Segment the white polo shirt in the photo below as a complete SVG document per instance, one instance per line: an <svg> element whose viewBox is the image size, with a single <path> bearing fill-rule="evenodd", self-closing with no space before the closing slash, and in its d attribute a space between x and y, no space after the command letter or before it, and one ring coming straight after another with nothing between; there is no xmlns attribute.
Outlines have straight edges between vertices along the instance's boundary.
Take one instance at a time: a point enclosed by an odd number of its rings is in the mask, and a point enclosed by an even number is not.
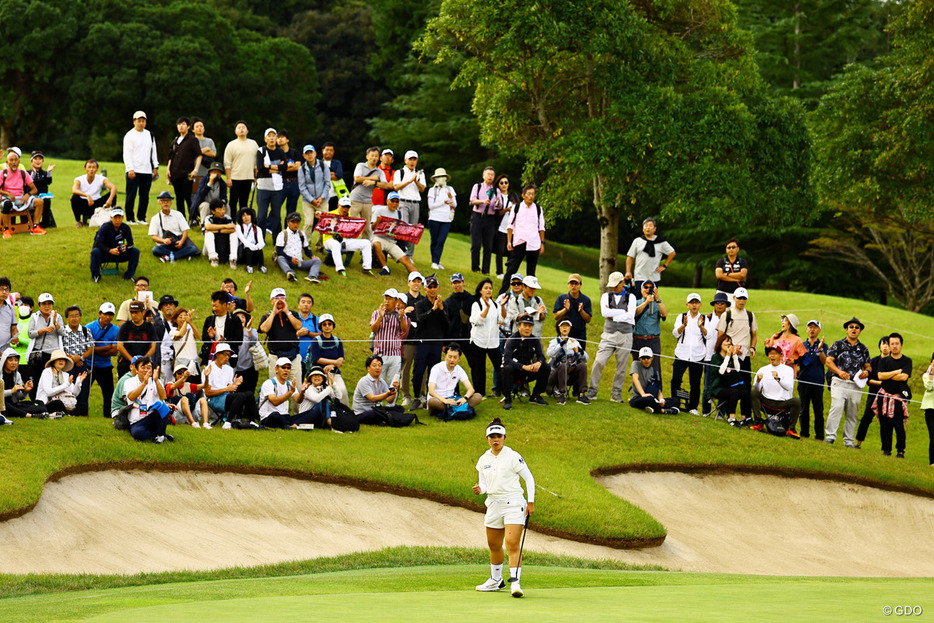
<svg viewBox="0 0 934 623"><path fill-rule="evenodd" d="M528 501L534 503L535 489L533 480L526 464L520 454L504 445L498 456L494 455L490 449L480 457L476 466L482 493L486 493L488 501L492 499L497 500L523 499L523 490L519 481L520 471L527 474Z"/></svg>

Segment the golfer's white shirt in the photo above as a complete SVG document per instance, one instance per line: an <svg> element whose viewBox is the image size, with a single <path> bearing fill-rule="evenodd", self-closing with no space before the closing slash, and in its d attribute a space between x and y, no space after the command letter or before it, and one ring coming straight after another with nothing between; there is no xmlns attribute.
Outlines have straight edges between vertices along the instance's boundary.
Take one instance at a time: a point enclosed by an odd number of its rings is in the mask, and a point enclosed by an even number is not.
<svg viewBox="0 0 934 623"><path fill-rule="evenodd" d="M487 501L496 500L523 499L523 490L519 481L520 475L525 482L528 493L528 501L534 504L535 490L534 479L521 455L507 446L503 446L498 456L493 454L491 448L480 457L476 466L479 476L479 485L482 493L487 493Z"/></svg>

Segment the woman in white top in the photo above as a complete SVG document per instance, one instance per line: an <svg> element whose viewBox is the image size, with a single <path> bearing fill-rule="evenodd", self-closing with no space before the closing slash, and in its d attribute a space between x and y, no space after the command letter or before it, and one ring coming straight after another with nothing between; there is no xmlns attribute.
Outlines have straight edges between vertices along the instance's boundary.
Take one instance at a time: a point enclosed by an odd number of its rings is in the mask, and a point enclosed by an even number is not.
<svg viewBox="0 0 934 623"><path fill-rule="evenodd" d="M296 416L297 424L310 424L320 427L331 427L331 403L329 399L340 401L342 396L340 389L333 384L334 379L333 372L325 373L321 366L313 366L297 394L295 400L299 403L298 415Z"/></svg>
<svg viewBox="0 0 934 623"><path fill-rule="evenodd" d="M151 359L145 356L136 359L137 374L126 381L123 387L123 391L126 403L133 407L129 416L130 432L134 439L141 441L151 440L159 444L166 440L174 441L174 437L166 433L167 417L163 417L159 412L151 407L166 399L166 391L154 370Z"/></svg>
<svg viewBox="0 0 934 623"><path fill-rule="evenodd" d="M256 216L253 208L242 208L237 215L236 234L239 242L238 251L238 263L246 266L247 274L253 274L255 266L259 266L260 271L265 274L267 270L265 266L262 249L265 245L263 231L255 224Z"/></svg>
<svg viewBox="0 0 934 623"><path fill-rule="evenodd" d="M499 322L504 316L505 311L493 297L493 285L491 279L487 278L479 282L476 291L476 301L472 304L469 320L471 325L470 340L471 349L468 355L468 361L475 390L482 397L486 392L486 361L488 357L495 371L501 367L501 362Z"/></svg>
<svg viewBox="0 0 934 623"><path fill-rule="evenodd" d="M498 191L494 200L497 214L501 219L494 243L494 251L496 258L497 279L503 279L504 259L508 259L507 244L507 232L514 210L520 199L516 194L510 192L510 181L507 175L500 175L495 179L494 188Z"/></svg>
<svg viewBox="0 0 934 623"><path fill-rule="evenodd" d="M75 178L72 189L71 205L76 222L75 228L87 226L89 219L97 208L111 208L116 198L116 186L105 177L97 175L99 166L97 161L93 159L86 160L84 167L86 174ZM107 188L107 196L102 196L102 188Z"/></svg>
<svg viewBox="0 0 934 623"><path fill-rule="evenodd" d="M174 370L177 363L182 363L187 366L192 362L199 362L199 345L201 338L201 333L193 321L193 310L190 311L180 306L176 311L166 333L167 338L171 344L171 348L168 352L171 363L170 369ZM193 382L200 382L200 367L196 365L197 372L192 372ZM163 353L167 352L163 341Z"/></svg>
<svg viewBox="0 0 934 623"><path fill-rule="evenodd" d="M87 372L84 372L76 378L72 375L66 375L73 367L74 363L62 350L56 349L52 354L41 375L37 386L36 401L45 403L48 413L71 414L77 406L77 397L80 392L82 383L87 378Z"/></svg>
<svg viewBox="0 0 934 623"><path fill-rule="evenodd" d="M428 225L431 237L430 250L432 263L431 267L435 270L444 270L441 260L444 244L451 228L457 203L455 190L448 185L450 177L443 168L438 168L431 178L435 184L428 192L428 206L429 210Z"/></svg>
<svg viewBox="0 0 934 623"><path fill-rule="evenodd" d="M506 586L502 576L504 558L503 547L504 539L510 562L510 578L512 595L520 598L523 594L520 586L521 572L521 560L519 556L520 538L529 516L534 512L535 485L533 476L521 455L505 445L506 429L498 417L487 426L486 434L490 449L481 456L477 463L478 483L472 490L476 495L487 494L485 524L490 553L491 577L475 590L486 592L502 590ZM527 505L519 481L520 476L525 482L528 496Z"/></svg>

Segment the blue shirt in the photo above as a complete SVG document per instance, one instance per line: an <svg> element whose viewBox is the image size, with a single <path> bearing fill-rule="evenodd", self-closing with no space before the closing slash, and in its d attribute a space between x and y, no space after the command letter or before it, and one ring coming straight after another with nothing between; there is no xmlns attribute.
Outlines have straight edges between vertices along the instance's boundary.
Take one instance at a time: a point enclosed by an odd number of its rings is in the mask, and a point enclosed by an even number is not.
<svg viewBox="0 0 934 623"><path fill-rule="evenodd" d="M307 319L303 318L300 312L295 314L302 323L303 328L308 329L309 332L317 333L321 332L319 325L318 317L311 313ZM304 361L312 342L313 337L307 335L299 338L299 351L302 361Z"/></svg>
<svg viewBox="0 0 934 623"><path fill-rule="evenodd" d="M335 360L344 357L344 350L341 340L332 335L331 339L323 336L319 336L311 341L310 353L308 357L310 365L316 365L315 362L320 358L331 359ZM340 374L340 370L335 367L333 371L336 374Z"/></svg>
<svg viewBox="0 0 934 623"><path fill-rule="evenodd" d="M811 344L809 339L804 339L803 344L808 352L802 357L797 380L820 384L824 384L824 367L821 363L819 355L821 351L826 355L829 349L825 342L822 348L819 348L820 342L819 338L815 343Z"/></svg>
<svg viewBox="0 0 934 623"><path fill-rule="evenodd" d="M114 323L109 324L106 328L102 328L98 319L87 324L86 327L91 333L95 341L95 347L102 347L116 344L118 329ZM112 357L103 357L92 354L91 368L113 368Z"/></svg>
<svg viewBox="0 0 934 623"><path fill-rule="evenodd" d="M633 331L633 335L650 336L660 336L660 318L658 304L653 301L646 307L641 315L637 316ZM641 305L646 301L643 297L637 300L637 306Z"/></svg>

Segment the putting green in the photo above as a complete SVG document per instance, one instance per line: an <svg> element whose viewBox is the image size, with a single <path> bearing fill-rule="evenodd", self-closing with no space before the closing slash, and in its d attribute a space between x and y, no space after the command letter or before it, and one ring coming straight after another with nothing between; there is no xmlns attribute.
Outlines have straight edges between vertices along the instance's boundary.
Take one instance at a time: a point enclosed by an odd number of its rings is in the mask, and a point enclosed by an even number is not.
<svg viewBox="0 0 934 623"><path fill-rule="evenodd" d="M100 623L202 621L246 622L310 620L387 621L419 620L458 621L479 620L494 613L508 621L583 621L720 622L727 620L838 622L886 620L883 608L899 606L934 610L931 580L811 579L642 572L612 572L554 568L527 570L524 599L514 599L505 591L483 595L466 586L461 590L450 590L452 583L468 583L476 574L461 568L437 567L429 569L386 569L267 579L189 583L83 593L86 600L96 604L81 616L74 610L67 616ZM22 605L36 606L34 599L62 600L62 594L28 598ZM71 593L67 596L82 601L82 593ZM235 598L239 591L248 598ZM606 586L615 580L618 586Z"/></svg>

